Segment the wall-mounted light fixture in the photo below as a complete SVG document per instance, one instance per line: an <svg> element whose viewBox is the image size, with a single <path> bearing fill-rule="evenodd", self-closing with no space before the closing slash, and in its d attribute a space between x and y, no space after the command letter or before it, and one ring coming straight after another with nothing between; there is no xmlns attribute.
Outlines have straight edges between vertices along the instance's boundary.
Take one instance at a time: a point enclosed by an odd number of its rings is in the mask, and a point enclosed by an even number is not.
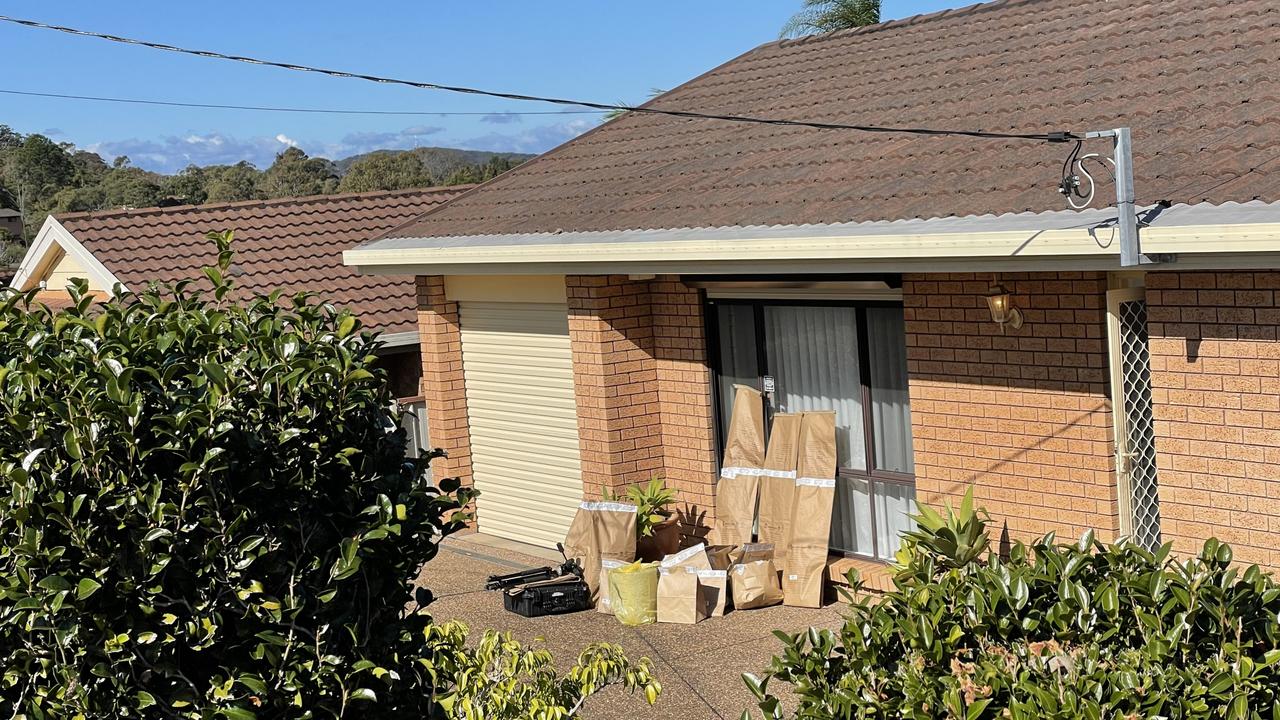
<svg viewBox="0 0 1280 720"><path fill-rule="evenodd" d="M1024 321L1023 315L1019 309L1014 306L1011 295L1004 286L997 284L992 286L986 297L993 321L1001 326L1002 331L1007 326L1015 330L1021 329Z"/></svg>

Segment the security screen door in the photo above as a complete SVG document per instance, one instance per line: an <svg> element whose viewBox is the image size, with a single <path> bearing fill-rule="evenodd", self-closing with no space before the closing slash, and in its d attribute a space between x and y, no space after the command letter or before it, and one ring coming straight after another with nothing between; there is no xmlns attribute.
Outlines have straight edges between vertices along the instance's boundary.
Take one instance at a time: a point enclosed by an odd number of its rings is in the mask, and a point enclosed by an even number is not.
<svg viewBox="0 0 1280 720"><path fill-rule="evenodd" d="M728 423L733 384L746 384L766 391L768 414L813 411L835 411L837 428L838 481L831 537L831 548L850 554L889 560L899 547L899 535L909 528L915 495L902 306L884 303L853 303L827 304L716 300L714 316L718 356L720 417L722 426Z"/></svg>
<svg viewBox="0 0 1280 720"><path fill-rule="evenodd" d="M1131 537L1136 543L1153 550L1161 545L1161 535L1151 383L1151 369L1147 323L1147 309L1144 287L1108 290L1108 323L1112 372L1113 425L1115 430L1116 460L1121 533Z"/></svg>

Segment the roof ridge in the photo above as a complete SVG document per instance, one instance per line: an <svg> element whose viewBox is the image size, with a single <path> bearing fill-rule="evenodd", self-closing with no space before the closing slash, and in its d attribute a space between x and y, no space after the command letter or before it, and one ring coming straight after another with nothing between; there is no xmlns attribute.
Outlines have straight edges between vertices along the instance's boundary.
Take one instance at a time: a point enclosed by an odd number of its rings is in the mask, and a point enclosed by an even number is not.
<svg viewBox="0 0 1280 720"><path fill-rule="evenodd" d="M924 13L902 18L889 20L869 25L801 36L797 38L782 38L761 46L766 47L770 46L787 47L810 43L844 38L855 35L874 33L897 28L917 25L942 19L1002 9L1012 6L1034 3L1043 0L989 0L962 7L945 9L929 13Z"/></svg>
<svg viewBox="0 0 1280 720"><path fill-rule="evenodd" d="M352 193L335 193L265 199L258 199L199 204L188 204L160 207L127 208L59 213L53 215L58 221L88 219L104 219L125 216L133 217L154 215L175 214L202 211L215 211L248 207L268 207L335 202L353 199L373 199L452 192L461 193L474 188L476 184L443 185L393 190L381 190Z"/></svg>

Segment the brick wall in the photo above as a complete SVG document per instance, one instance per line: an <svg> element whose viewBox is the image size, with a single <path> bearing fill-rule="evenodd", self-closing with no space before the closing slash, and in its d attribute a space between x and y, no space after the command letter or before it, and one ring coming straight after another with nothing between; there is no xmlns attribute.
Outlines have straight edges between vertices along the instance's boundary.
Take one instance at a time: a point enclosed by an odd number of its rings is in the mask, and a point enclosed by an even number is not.
<svg viewBox="0 0 1280 720"><path fill-rule="evenodd" d="M422 389L427 409L429 434L433 446L445 449L449 456L433 461L435 477L458 477L466 486L472 483L471 455L462 362L460 329L457 303L446 300L443 278L438 276L419 276L417 282L418 317L422 354Z"/></svg>
<svg viewBox="0 0 1280 720"><path fill-rule="evenodd" d="M1280 342L1276 336L1280 317L1280 272L1151 272L1146 278L1163 536L1182 553L1195 553L1209 536L1232 543L1237 561L1280 569L1280 406Z"/></svg>
<svg viewBox="0 0 1280 720"><path fill-rule="evenodd" d="M904 276L904 298L918 499L936 504L947 498L955 504L971 484L977 500L1012 537L1028 540L1051 530L1072 538L1091 528L1105 538L1118 532L1105 332L1105 273L1063 273L1000 274L998 281L1010 290L1026 321L1021 330L1002 329L991 321L984 297L992 281L991 274L921 274Z"/></svg>
<svg viewBox="0 0 1280 720"><path fill-rule="evenodd" d="M662 438L656 368L652 359L654 339L647 282L631 282L624 276L567 276L566 280L570 341L572 347L584 487L587 497L599 497L604 489L616 490L663 473Z"/></svg>
<svg viewBox="0 0 1280 720"><path fill-rule="evenodd" d="M570 337L573 350L584 482L588 497L597 497L605 487L615 490L659 476L678 491L688 519L695 524L704 523L712 504L716 465L710 371L707 364L699 293L670 278L631 281L625 276L567 276L566 281L570 319Z"/></svg>
<svg viewBox="0 0 1280 720"><path fill-rule="evenodd" d="M678 490L684 505L684 524L697 534L699 529L706 530L714 519L714 491L718 467L711 371L708 362L702 299L699 292L680 283L676 278L658 277L649 283L654 335L654 357L656 364L661 419L664 474L668 485Z"/></svg>

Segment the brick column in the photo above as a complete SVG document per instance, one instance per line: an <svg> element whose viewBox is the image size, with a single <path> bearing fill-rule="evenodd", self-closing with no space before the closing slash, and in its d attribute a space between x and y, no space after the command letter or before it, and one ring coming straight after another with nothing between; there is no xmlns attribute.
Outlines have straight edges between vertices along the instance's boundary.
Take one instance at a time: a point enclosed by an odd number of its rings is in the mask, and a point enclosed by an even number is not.
<svg viewBox="0 0 1280 720"><path fill-rule="evenodd" d="M660 277L649 283L654 337L654 355L658 385L665 475L668 486L679 490L685 526L693 533L708 529L714 518L715 503L714 496L718 465L712 390L712 374L708 364L702 299L697 291L686 286L673 277Z"/></svg>
<svg viewBox="0 0 1280 720"><path fill-rule="evenodd" d="M458 477L464 485L472 485L472 467L462 359L458 304L446 299L443 278L439 276L418 276L417 281L418 319L422 356L422 389L428 414L428 428L431 445L448 451L448 457L434 461L433 468L436 477Z"/></svg>
<svg viewBox="0 0 1280 720"><path fill-rule="evenodd" d="M648 282L628 280L625 276L570 276L566 277L570 340L572 349L584 489L587 498L599 497L605 489L616 490L663 474L663 450L656 368L652 358L653 326L650 315Z"/></svg>

